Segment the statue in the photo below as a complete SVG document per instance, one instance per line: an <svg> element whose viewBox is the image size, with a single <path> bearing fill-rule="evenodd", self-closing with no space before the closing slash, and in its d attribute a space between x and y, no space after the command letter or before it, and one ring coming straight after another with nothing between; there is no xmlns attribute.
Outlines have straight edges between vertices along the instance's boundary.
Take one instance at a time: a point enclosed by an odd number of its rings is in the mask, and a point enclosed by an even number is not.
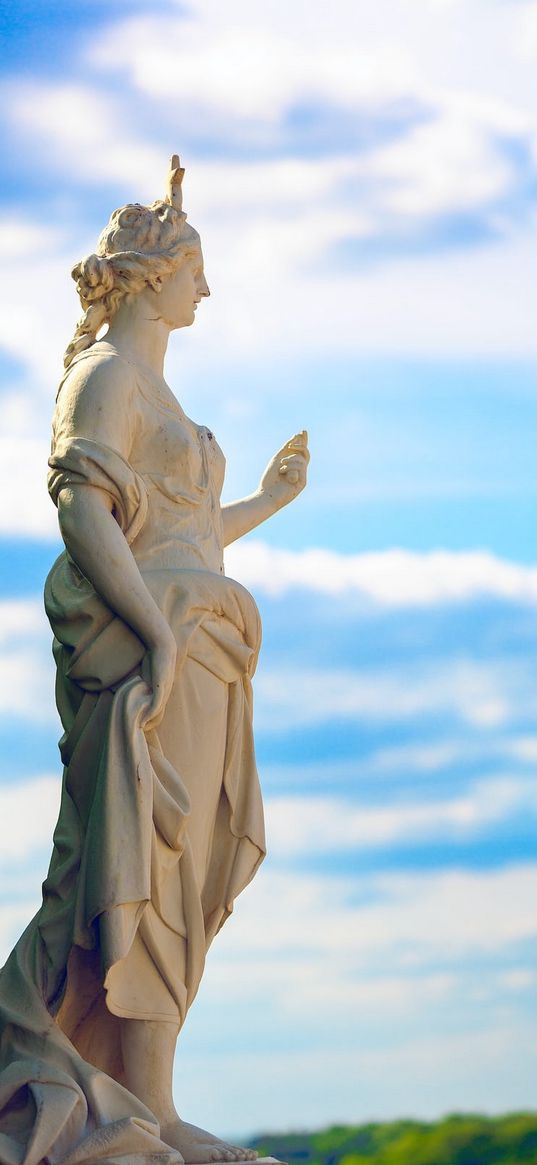
<svg viewBox="0 0 537 1165"><path fill-rule="evenodd" d="M67 351L54 419L49 485L66 547L45 581L45 604L54 634L58 706L64 730L60 745L64 769L61 805L42 906L0 972L0 1165L132 1165L246 1161L255 1156L179 1119L172 1100L172 1070L176 1039L199 986L208 946L232 910L234 899L253 877L265 853L262 805L252 744L251 681L259 649L260 623L254 600L240 584L224 576L222 549L294 499L306 485L307 433L296 434L272 459L255 494L221 508L224 457L211 430L188 419L163 376L163 364L170 331L193 324L197 304L208 294L198 234L187 224L181 201L182 167L173 155L165 200L117 209L101 236L95 253L72 269L84 312Z"/></svg>

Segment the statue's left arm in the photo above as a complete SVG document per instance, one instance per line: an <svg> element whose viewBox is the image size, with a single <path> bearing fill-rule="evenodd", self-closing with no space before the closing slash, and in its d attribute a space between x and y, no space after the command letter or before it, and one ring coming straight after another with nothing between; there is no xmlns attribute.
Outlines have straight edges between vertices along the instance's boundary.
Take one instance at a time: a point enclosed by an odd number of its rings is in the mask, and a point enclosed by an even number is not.
<svg viewBox="0 0 537 1165"><path fill-rule="evenodd" d="M306 486L309 456L307 431L303 431L291 438L274 456L269 463L262 477L257 490L248 497L222 506L222 514L224 533L224 546L228 545L253 529L297 497Z"/></svg>

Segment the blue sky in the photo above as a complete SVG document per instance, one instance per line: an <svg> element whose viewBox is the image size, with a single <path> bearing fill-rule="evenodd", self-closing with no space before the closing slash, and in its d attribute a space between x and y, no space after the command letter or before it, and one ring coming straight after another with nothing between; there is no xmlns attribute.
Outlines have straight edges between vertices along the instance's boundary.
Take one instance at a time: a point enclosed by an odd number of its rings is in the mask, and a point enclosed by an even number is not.
<svg viewBox="0 0 537 1165"><path fill-rule="evenodd" d="M537 4L526 0L355 0L285 4L280 0L167 0L156 8L146 0L47 5L35 1L1 6L0 33L4 43L0 132L6 162L0 216L4 276L0 334L1 452L0 536L0 953L6 953L39 901L57 805L59 766L49 631L41 607L42 582L59 547L54 511L44 488L50 416L63 353L78 311L69 269L93 244L113 207L160 196L169 154L178 149L187 168L184 205L203 238L211 296L191 329L172 338L167 376L191 417L211 425L227 455L226 499L251 492L267 459L290 434L307 426L312 446L311 484L299 502L228 552L228 570L252 588L263 614L265 640L256 686L257 753L266 797L270 857L211 952L206 977L183 1036L177 1067L177 1101L185 1116L225 1134L480 1108L491 1112L534 1105L537 891L537 549L536 526L537 338L533 310L537 264Z"/></svg>

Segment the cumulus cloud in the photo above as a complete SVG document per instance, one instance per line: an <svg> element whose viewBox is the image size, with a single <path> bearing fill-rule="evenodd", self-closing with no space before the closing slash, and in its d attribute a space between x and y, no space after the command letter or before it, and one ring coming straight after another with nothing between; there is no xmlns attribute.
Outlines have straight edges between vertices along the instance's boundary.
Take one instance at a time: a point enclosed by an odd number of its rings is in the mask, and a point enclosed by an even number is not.
<svg viewBox="0 0 537 1165"><path fill-rule="evenodd" d="M0 250L4 259L8 261L15 260L19 262L30 257L34 259L36 254L44 251L53 252L58 243L58 235L53 228L44 226L36 221L29 221L19 214L12 213L0 215Z"/></svg>
<svg viewBox="0 0 537 1165"><path fill-rule="evenodd" d="M299 6L291 8L282 0L272 0L269 8L262 0L232 0L224 11L216 0L192 0L187 9L131 16L94 37L87 50L87 60L104 71L117 71L120 66L131 83L148 97L176 98L182 106L223 110L227 119L274 119L304 95L355 106L358 100L390 99L420 89L432 90L448 72L458 87L471 91L477 73L477 90L490 88L491 79L482 66L501 52L510 95L518 91L521 40L516 37L519 30L526 31L533 15L533 3L518 4L519 18L495 0L432 0L416 4L414 0L380 0L373 6L365 0L334 0L329 21L322 5L309 5L307 23ZM482 53L461 54L461 36L469 43L482 45Z"/></svg>
<svg viewBox="0 0 537 1165"><path fill-rule="evenodd" d="M9 600L0 602L0 715L4 718L15 717L35 724L57 722L53 701L54 681L54 667L50 648L51 632L41 603L34 600Z"/></svg>
<svg viewBox="0 0 537 1165"><path fill-rule="evenodd" d="M39 899L37 893L34 898L30 898L26 901L0 905L0 967L2 966L14 945L36 911L39 906Z"/></svg>
<svg viewBox="0 0 537 1165"><path fill-rule="evenodd" d="M326 723L330 721L387 724L436 715L451 717L477 728L499 728L520 717L536 715L537 697L531 682L531 670L528 665L506 660L485 664L462 657L375 667L303 669L285 664L284 668L263 666L256 680L258 703L257 724L264 732L273 733Z"/></svg>
<svg viewBox="0 0 537 1165"><path fill-rule="evenodd" d="M508 194L514 177L512 167L496 146L495 139L503 129L501 116L496 109L484 111L477 101L475 109L468 101L453 100L446 110L441 109L424 124L413 127L402 139L379 150L369 162L369 173L379 182L382 177L386 180L386 190L379 194L383 207L405 217L453 214L485 207Z"/></svg>
<svg viewBox="0 0 537 1165"><path fill-rule="evenodd" d="M23 638L36 636L42 636L46 622L41 603L34 599L28 600L9 599L0 601L0 645L12 644Z"/></svg>
<svg viewBox="0 0 537 1165"><path fill-rule="evenodd" d="M537 933L534 898L537 887L537 865L529 863L485 871L453 870L403 874L383 872L357 879L315 876L272 868L258 879L255 894L246 894L237 911L238 922L233 934L223 931L220 958L242 959L256 953L260 961L270 952L293 958L299 953L342 960L362 975L386 965L388 955L390 969L415 973L432 963L452 971L458 963L489 953L509 952L511 958L519 958Z"/></svg>
<svg viewBox="0 0 537 1165"><path fill-rule="evenodd" d="M89 52L90 63L108 71L122 65L136 90L155 100L174 98L189 112L195 106L197 120L232 145L239 139L253 149L285 147L290 114L302 109L303 119L297 132L296 147L307 145L305 110L314 108L318 126L322 124L322 109L348 110L357 119L368 120L370 128L361 143L343 142L339 148L353 158L355 178L369 178L375 195L370 203L365 183L359 194L372 208L372 229L386 227L381 218L387 210L407 216L485 207L506 192L515 178L513 163L494 141L531 132L531 117L486 95L465 90L452 92L427 80L428 53L418 51L425 34L436 48L439 14L409 3L379 3L373 16L369 5L340 0L328 28L313 6L308 23L273 4L269 18L256 2L247 8L238 0L231 6L237 17L232 23L211 0L198 0L187 13L136 16L100 36ZM329 133L318 153L326 155L321 173L335 152ZM220 191L234 171L231 165L214 189ZM308 192L315 198L314 162ZM241 199L240 182L234 182L235 196Z"/></svg>
<svg viewBox="0 0 537 1165"><path fill-rule="evenodd" d="M226 14L211 0L196 0L190 11L179 16L165 14L135 17L121 24L121 37L115 31L99 36L87 55L91 63L105 69L123 67L136 87L152 98L175 98L190 107L210 108L223 119L233 118L239 121L275 122L289 106L307 97L335 101L354 106L357 99L391 101L412 78L411 60L396 38L378 38L364 14L364 6L337 2L338 18L327 23L314 8L307 23L278 4L272 4L270 13L257 2L248 7L236 0Z"/></svg>
<svg viewBox="0 0 537 1165"><path fill-rule="evenodd" d="M355 555L346 555L318 548L301 551L280 550L257 540L234 544L226 549L226 570L249 586L276 597L296 588L334 596L354 593L385 607L426 606L443 603L466 602L485 597L533 603L537 600L537 568L505 561L485 551L460 552L434 551L423 554L400 549Z"/></svg>
<svg viewBox="0 0 537 1165"><path fill-rule="evenodd" d="M537 15L534 0L523 0L517 5L518 11L516 15L517 19L515 29L516 46L521 58L524 60L533 62L537 55Z"/></svg>
<svg viewBox="0 0 537 1165"><path fill-rule="evenodd" d="M71 164L75 169L75 173L89 183L137 181L147 190L147 175L162 167L161 153L139 134L130 129L125 104L108 93L100 93L98 87L91 83L69 82L59 84L26 80L9 82L10 119L20 132L28 130L44 139L50 169L61 169L66 176ZM84 129L82 147L81 125Z"/></svg>
<svg viewBox="0 0 537 1165"><path fill-rule="evenodd" d="M77 302L69 272L77 255L67 228L53 220L56 216L52 210L41 205L39 215L8 211L0 214L0 245L3 257L4 296L0 318L0 347L15 363L15 371L10 366L2 408L3 418L2 441L24 441L24 438L42 436L44 419L50 415L62 369L62 356L77 316ZM9 449L2 445L2 458L9 454ZM18 457L24 465L24 447ZM8 466L10 470L15 453L13 449Z"/></svg>
<svg viewBox="0 0 537 1165"><path fill-rule="evenodd" d="M384 742L377 748L374 743L367 752L360 752L358 757L342 758L332 756L328 765L326 755L319 759L301 758L274 763L264 760L262 766L264 785L274 798L279 791L314 794L316 790L330 788L331 793L359 794L366 786L369 792L382 789L386 797L396 781L398 787L407 787L408 781L423 796L423 787L440 780L447 771L466 772L476 761L481 762L485 756L490 768L495 770L514 760L513 770L526 772L528 767L532 768L537 758L537 742L520 744L518 738L495 734L485 742L479 733L475 739L470 732L454 736L443 733L440 739L422 743L417 730L415 741L398 745Z"/></svg>
<svg viewBox="0 0 537 1165"><path fill-rule="evenodd" d="M0 786L0 865L9 867L14 863L23 864L35 855L35 851L51 845L52 834L58 814L61 782L57 776L41 776L23 782L17 785Z"/></svg>
<svg viewBox="0 0 537 1165"><path fill-rule="evenodd" d="M114 185L118 200L150 200L160 193L170 144L187 149L186 206L208 241L209 274L214 285L210 333L200 319L197 326L222 358L273 352L276 336L278 352L317 351L535 352L535 330L526 310L537 253L531 226L533 144L537 137L537 115L531 103L520 108L492 95L482 75L469 86L460 52L461 27L471 43L486 41L482 54L489 61L506 46L504 5L463 4L459 12L404 0L366 4L340 0L328 23L322 6L311 5L305 25L299 8L235 1L223 11L213 0L198 0L186 10L130 16L95 31L65 82L9 80L5 87L4 113L18 138L67 192L79 186ZM69 283L51 258L32 282L51 291L35 313L38 359L28 349L28 283L10 279L9 325L0 328L0 339L38 377L45 361L51 378L67 336L58 332L58 306L70 320L75 312L63 289ZM444 56L448 56L453 82L440 84ZM27 241L43 224L27 224ZM92 243L74 247L71 261Z"/></svg>
<svg viewBox="0 0 537 1165"><path fill-rule="evenodd" d="M266 805L272 852L279 857L298 859L311 853L318 854L336 853L343 849L358 851L379 846L424 844L433 846L440 840L466 841L476 838L483 832L516 817L528 820L537 816L537 783L535 779L506 776L475 782L461 795L443 800L373 806L333 797L287 796L271 798Z"/></svg>
<svg viewBox="0 0 537 1165"><path fill-rule="evenodd" d="M58 537L58 526L56 512L47 492L46 481L47 462L51 447L45 439L28 437L20 433L18 417L13 416L13 430L10 438L0 437L0 457L1 471L7 487L0 491L0 537L28 538L52 540Z"/></svg>

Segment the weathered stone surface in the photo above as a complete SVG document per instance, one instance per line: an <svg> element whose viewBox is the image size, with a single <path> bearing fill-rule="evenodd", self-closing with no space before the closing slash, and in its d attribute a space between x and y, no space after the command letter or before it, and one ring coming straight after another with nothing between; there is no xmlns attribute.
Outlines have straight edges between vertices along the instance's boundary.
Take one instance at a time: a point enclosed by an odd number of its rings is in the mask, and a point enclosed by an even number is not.
<svg viewBox="0 0 537 1165"><path fill-rule="evenodd" d="M94 253L72 270L84 311L68 350L54 418L49 484L66 549L49 574L45 594L58 671L57 699L64 729L61 748L65 770L62 802L42 908L18 943L0 977L0 1161L10 1165L81 1165L148 1161L204 1163L241 1160L254 1156L180 1120L172 1101L172 1070L176 1039L200 983L207 948L265 854L263 814L253 748L251 680L259 649L260 623L253 597L223 571L223 548L295 498L306 484L307 433L297 434L276 453L251 496L221 508L224 457L210 428L190 421L164 378L164 360L171 331L192 324L199 301L209 295L198 235L186 222L181 199L182 168L174 155L165 199L150 206L129 205L115 212Z"/></svg>

